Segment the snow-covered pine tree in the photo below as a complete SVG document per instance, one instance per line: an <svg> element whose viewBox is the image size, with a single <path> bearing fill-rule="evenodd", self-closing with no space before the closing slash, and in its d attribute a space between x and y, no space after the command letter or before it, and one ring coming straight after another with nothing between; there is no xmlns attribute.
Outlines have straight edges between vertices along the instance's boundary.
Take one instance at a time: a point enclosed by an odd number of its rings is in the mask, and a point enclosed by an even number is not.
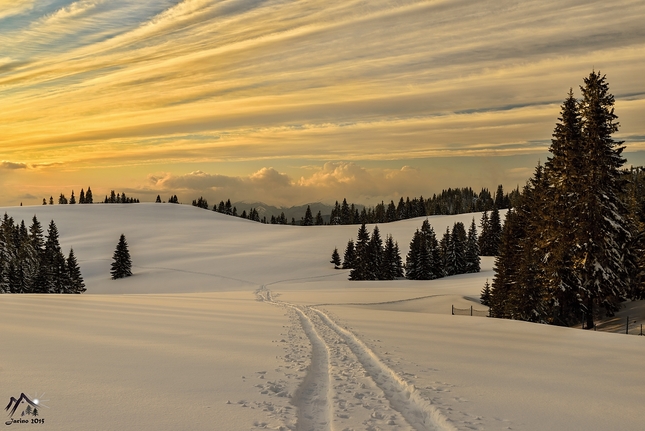
<svg viewBox="0 0 645 431"><path fill-rule="evenodd" d="M354 268L355 262L355 248L353 240L350 239L347 244L344 254L343 260L342 269L350 269Z"/></svg>
<svg viewBox="0 0 645 431"><path fill-rule="evenodd" d="M489 224L489 251L491 256L497 256L501 240L502 229L500 216L498 207L494 205L490 215Z"/></svg>
<svg viewBox="0 0 645 431"><path fill-rule="evenodd" d="M447 227L445 232L440 242L441 258L444 273L447 277L455 274L455 251L453 246L449 227Z"/></svg>
<svg viewBox="0 0 645 431"><path fill-rule="evenodd" d="M120 238L113 256L113 262L111 266L111 279L117 279L127 277L132 275L131 268L132 264L127 242L124 234L121 234Z"/></svg>
<svg viewBox="0 0 645 431"><path fill-rule="evenodd" d="M369 248L370 236L367 230L364 222L359 229L357 235L357 239L355 247L355 254L354 267L350 273L350 280L366 280L368 275L369 265Z"/></svg>
<svg viewBox="0 0 645 431"><path fill-rule="evenodd" d="M368 246L367 271L365 280L376 280L380 279L380 275L383 262L383 244L378 226L375 226L370 240Z"/></svg>
<svg viewBox="0 0 645 431"><path fill-rule="evenodd" d="M482 215L480 222L481 228L481 235L479 236L479 240L480 256L492 256L490 249L490 222L488 214L488 211L485 210Z"/></svg>
<svg viewBox="0 0 645 431"><path fill-rule="evenodd" d="M334 264L335 269L339 269L340 265L341 267L341 262L337 247L335 248L332 254L330 263Z"/></svg>
<svg viewBox="0 0 645 431"><path fill-rule="evenodd" d="M66 289L69 284L68 272L66 266L66 260L59 243L59 233L55 223L52 219L49 225L45 242L45 246L43 264L45 271L45 282L43 286L39 286L42 293L65 293Z"/></svg>
<svg viewBox="0 0 645 431"><path fill-rule="evenodd" d="M460 222L456 222L453 226L451 237L452 247L454 251L454 274L462 274L467 272L466 248L467 236L464 225Z"/></svg>
<svg viewBox="0 0 645 431"><path fill-rule="evenodd" d="M476 225L474 218L473 217L467 236L465 256L466 258L466 273L475 273L480 272L480 264L481 260Z"/></svg>
<svg viewBox="0 0 645 431"><path fill-rule="evenodd" d="M411 280L415 280L419 279L420 273L420 259L419 255L421 252L423 245L423 237L419 230L417 229L413 236L409 246L409 250L406 257L405 270L405 277Z"/></svg>
<svg viewBox="0 0 645 431"><path fill-rule="evenodd" d="M625 181L619 172L626 160L622 157L623 142L614 140L611 135L617 131L619 126L614 110L614 96L610 94L606 77L594 71L584 81L580 106L587 176L587 181L581 185L581 208L584 212L581 221L580 236L577 243L580 248L576 263L580 270L580 293L585 312L588 328L594 328L594 307L601 305L610 316L619 309L619 301L627 296L629 285L630 266L635 264L635 258L628 246L631 242L631 235L627 209L620 196Z"/></svg>
<svg viewBox="0 0 645 431"><path fill-rule="evenodd" d="M67 267L70 284L68 288L66 293L72 293L79 294L85 292L86 290L83 278L79 266L72 248L70 248L70 252L67 259Z"/></svg>
<svg viewBox="0 0 645 431"><path fill-rule="evenodd" d="M491 287L489 282L488 279L487 279L482 289L480 296L480 302L482 305L489 306L490 304L491 291Z"/></svg>

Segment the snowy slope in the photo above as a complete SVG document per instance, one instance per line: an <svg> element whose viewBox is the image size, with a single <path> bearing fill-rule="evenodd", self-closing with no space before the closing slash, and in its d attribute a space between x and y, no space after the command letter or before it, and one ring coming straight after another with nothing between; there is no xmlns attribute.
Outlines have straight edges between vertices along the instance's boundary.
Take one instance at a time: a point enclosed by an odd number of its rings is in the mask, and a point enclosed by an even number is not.
<svg viewBox="0 0 645 431"><path fill-rule="evenodd" d="M44 430L180 430L299 429L334 430L449 430L556 429L577 430L641 430L641 398L645 377L638 370L645 353L644 338L486 318L450 315L450 306L484 308L474 301L487 277L492 278L492 258L484 258L482 273L457 276L434 281L348 282L347 271L334 270L328 262L335 245L341 252L349 238L355 238L357 226L303 227L264 225L182 205L160 204L111 205L5 208L9 215L28 224L35 213L45 227L52 218L57 222L64 251L74 246L89 291L83 295L0 295L0 324L3 330L0 358L0 402L24 393L43 395L42 424L29 426ZM121 232L127 235L136 275L118 282L108 279L111 257ZM383 237L390 232L406 254L413 233L424 219L414 219L379 226ZM429 217L438 237L457 220L469 224L473 215Z"/></svg>

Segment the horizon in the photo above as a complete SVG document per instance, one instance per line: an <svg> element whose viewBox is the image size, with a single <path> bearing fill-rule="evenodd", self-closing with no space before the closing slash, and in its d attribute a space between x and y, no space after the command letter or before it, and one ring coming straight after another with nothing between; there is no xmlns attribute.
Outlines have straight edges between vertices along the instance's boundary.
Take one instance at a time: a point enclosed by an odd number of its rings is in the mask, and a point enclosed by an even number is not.
<svg viewBox="0 0 645 431"><path fill-rule="evenodd" d="M270 2L190 0L159 0L147 3L61 0L0 2L0 89L2 134L0 141L0 206L37 205L45 198L87 189L123 191L146 202L169 195L234 201L249 200L285 207L343 199L368 206L408 196L430 196L448 187L494 188L501 183L506 191L523 186L538 162L547 158L552 133L569 88L579 97L579 84L594 69L606 74L621 127L613 138L625 141L626 166L645 165L645 82L640 78L645 67L645 3L630 1L614 3L541 2L537 4L490 1L469 4L415 0L359 2L326 1Z"/></svg>

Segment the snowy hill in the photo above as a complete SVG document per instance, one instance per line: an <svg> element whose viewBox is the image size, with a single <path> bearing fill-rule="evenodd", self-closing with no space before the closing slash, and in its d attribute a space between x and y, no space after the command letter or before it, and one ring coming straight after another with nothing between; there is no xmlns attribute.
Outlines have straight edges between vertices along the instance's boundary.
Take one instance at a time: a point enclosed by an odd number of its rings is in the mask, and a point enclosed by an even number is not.
<svg viewBox="0 0 645 431"><path fill-rule="evenodd" d="M74 247L89 291L82 295L0 295L0 320L5 348L0 356L1 399L22 394L42 399L42 430L130 429L145 430L333 429L450 430L555 429L578 430L642 430L640 401L645 378L638 370L645 353L644 338L488 318L450 315L451 306L483 308L475 300L486 278L492 279L492 258L484 258L481 273L456 276L434 281L347 282L347 271L334 270L328 262L334 246L342 250L350 238L355 238L358 226L311 227L264 225L184 205L154 204L4 207L13 220L29 222L35 213L43 225L55 219L64 253ZM128 238L135 276L115 281L108 278L111 259L121 232ZM411 237L423 218L380 225L382 236L392 234L405 257ZM438 236L457 220L467 225L480 214L429 217Z"/></svg>

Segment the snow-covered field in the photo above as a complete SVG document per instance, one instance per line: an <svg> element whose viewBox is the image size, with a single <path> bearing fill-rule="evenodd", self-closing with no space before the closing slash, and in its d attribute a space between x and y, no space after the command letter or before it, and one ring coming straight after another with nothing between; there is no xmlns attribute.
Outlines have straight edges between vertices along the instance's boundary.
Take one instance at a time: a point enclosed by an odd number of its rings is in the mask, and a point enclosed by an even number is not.
<svg viewBox="0 0 645 431"><path fill-rule="evenodd" d="M0 357L0 403L24 393L41 399L40 417L45 423L14 423L11 428L53 430L238 430L261 429L338 430L642 430L642 399L645 377L640 368L645 354L645 338L477 317L451 315L451 307L485 309L475 301L486 279L492 279L492 258L483 259L483 272L427 282L348 282L346 271L334 270L328 262L334 246L342 253L349 238L355 238L357 226L311 227L264 225L187 206L164 204L4 207L16 221L37 215L44 227L54 218L65 254L74 247L89 291L82 295L0 295L0 323L2 330ZM127 235L135 276L117 281L109 280L111 258L121 233ZM422 218L378 226L382 235L393 234L405 257L412 234L421 224ZM438 237L458 219L468 225L474 215L429 217Z"/></svg>

